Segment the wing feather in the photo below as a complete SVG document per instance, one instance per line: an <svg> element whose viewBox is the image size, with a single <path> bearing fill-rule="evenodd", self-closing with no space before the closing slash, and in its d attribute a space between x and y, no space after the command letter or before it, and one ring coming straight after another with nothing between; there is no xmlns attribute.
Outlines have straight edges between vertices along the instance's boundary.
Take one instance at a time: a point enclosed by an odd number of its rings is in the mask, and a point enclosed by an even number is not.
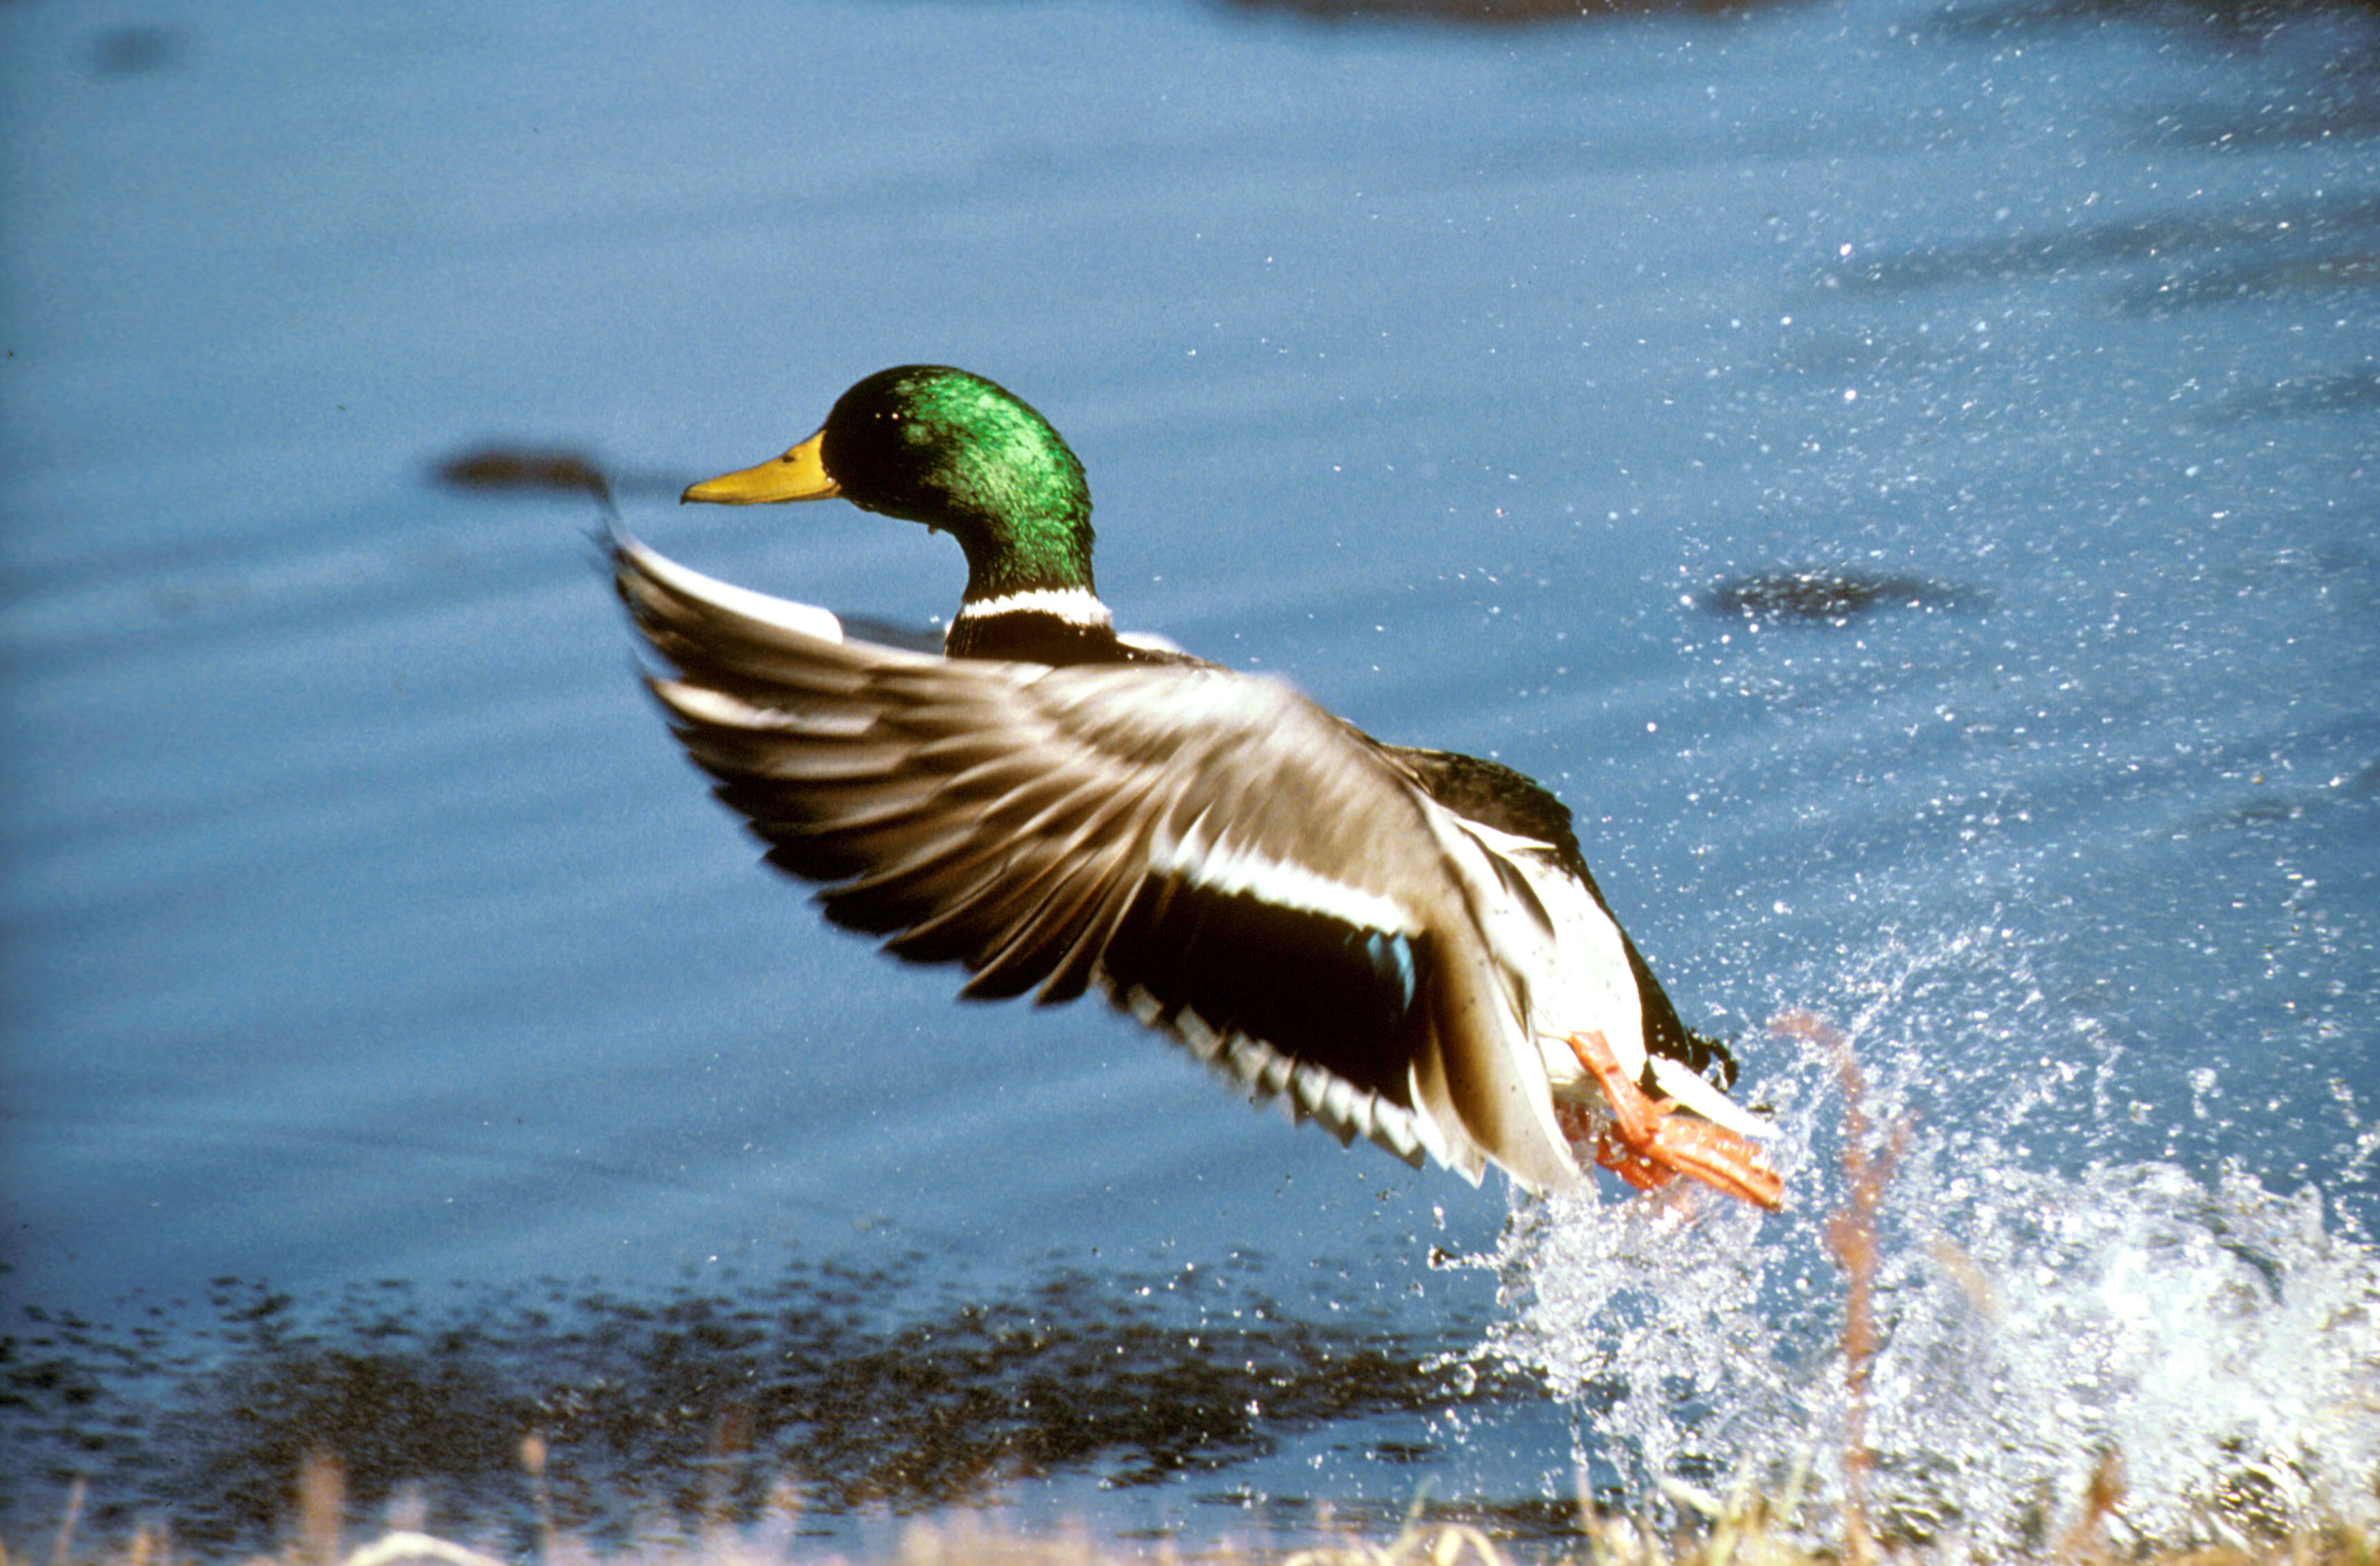
<svg viewBox="0 0 2380 1566"><path fill-rule="evenodd" d="M1453 818L1380 747L1282 685L1207 665L1161 662L1062 667L941 659L844 639L831 617L710 582L623 538L614 544L615 581L639 629L674 672L650 681L687 752L789 873L826 883L819 897L834 922L882 937L896 955L969 968L968 996L1070 1001L1093 985L1243 1083L1346 1138L1363 1134L1409 1159L1426 1151L1475 1181L1490 1155L1533 1185L1568 1185L1578 1176L1551 1121L1548 1087L1525 1022L1525 987L1481 937L1482 905L1512 900L1490 854L1450 858Z"/></svg>

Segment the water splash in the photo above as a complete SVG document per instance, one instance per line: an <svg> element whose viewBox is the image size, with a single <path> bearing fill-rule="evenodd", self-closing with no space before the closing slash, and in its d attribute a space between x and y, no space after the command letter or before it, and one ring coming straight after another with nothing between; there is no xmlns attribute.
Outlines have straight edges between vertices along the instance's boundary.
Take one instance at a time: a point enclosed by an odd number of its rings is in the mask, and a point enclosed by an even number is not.
<svg viewBox="0 0 2380 1566"><path fill-rule="evenodd" d="M2278 1193L2237 1160L2199 1174L2169 1160L2107 1159L2059 1171L1999 1136L1914 1121L1907 1107L1924 1051L1878 1038L1879 1019L1962 938L1872 984L1848 1031L1871 1074L1877 1143L1894 1127L1909 1139L1883 1198L1873 1283L1876 1342L1865 1422L1868 1512L1884 1536L2003 1552L2053 1542L2082 1517L2095 1483L2121 1494L2104 1524L2119 1542L2239 1541L2334 1522L2380 1529L2380 1251L2312 1184ZM1621 1492L1640 1505L1663 1477L1778 1487L1803 1462L1823 1502L1839 1501L1853 1408L1847 1390L1843 1279L1823 1240L1828 1219L1846 1199L1840 1158L1847 1107L1829 1050L1811 1039L1779 1084L1779 1159L1795 1186L1788 1211L1771 1217L1683 1188L1644 1200L1584 1196L1518 1209L1495 1256L1512 1313L1483 1346L1491 1360L1534 1372L1573 1408L1582 1465L1609 1464ZM2009 1081L2005 1104L2054 1100L2076 1072L2044 1062L2044 1082ZM2350 1179L2375 1141L2341 1087Z"/></svg>

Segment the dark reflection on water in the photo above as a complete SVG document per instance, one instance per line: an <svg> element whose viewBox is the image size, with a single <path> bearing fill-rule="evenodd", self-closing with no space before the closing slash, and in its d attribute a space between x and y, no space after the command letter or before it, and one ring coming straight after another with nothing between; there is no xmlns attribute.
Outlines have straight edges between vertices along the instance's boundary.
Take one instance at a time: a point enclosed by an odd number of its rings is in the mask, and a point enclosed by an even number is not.
<svg viewBox="0 0 2380 1566"><path fill-rule="evenodd" d="M577 452L499 444L476 446L431 467L432 477L443 485L468 492L583 492L601 498L611 494L611 485L596 462Z"/></svg>
<svg viewBox="0 0 2380 1566"><path fill-rule="evenodd" d="M93 73L104 77L134 76L163 70L176 64L184 50L184 36L175 29L160 26L127 26L102 30L92 41L90 58Z"/></svg>
<svg viewBox="0 0 2380 1566"><path fill-rule="evenodd" d="M2323 257L2279 257L2240 264L2204 268L2194 273L2134 286L2121 300L2122 308L2132 314L2159 315L2177 310L2261 298L2351 289L2369 289L2380 283L2380 252L2362 252Z"/></svg>
<svg viewBox="0 0 2380 1566"><path fill-rule="evenodd" d="M178 1544L208 1554L269 1548L287 1510L293 1476L310 1450L336 1455L360 1518L409 1485L430 1492L437 1525L528 1532L534 1522L520 1443L540 1436L555 1520L571 1532L613 1541L651 1520L752 1522L791 1485L806 1511L919 1511L985 1498L1004 1482L1078 1469L1129 1486L1266 1454L1283 1435L1378 1413L1441 1411L1517 1395L1507 1376L1444 1362L1481 1324L1450 1319L1426 1342L1356 1311L1323 1322L1289 1313L1253 1285L1261 1262L1123 1281L1063 1269L1023 1293L987 1302L926 1299L931 1264L921 1255L890 1269L807 1266L734 1295L685 1289L648 1301L562 1283L433 1303L405 1282L358 1288L315 1319L286 1295L232 1279L218 1281L194 1330L182 1305L154 1307L128 1328L31 1309L0 1347L0 1438L52 1491L0 1502L0 1525L21 1536L52 1522L65 1485L85 1476L101 1529L168 1517ZM1406 1439L1379 1456L1401 1463L1428 1460L1434 1449Z"/></svg>
<svg viewBox="0 0 2380 1566"><path fill-rule="evenodd" d="M1331 22L1371 20L1482 27L1518 27L1603 18L1672 15L1730 16L1759 8L1746 0L1231 0L1232 8L1252 12L1288 12L1309 18Z"/></svg>
<svg viewBox="0 0 2380 1566"><path fill-rule="evenodd" d="M1713 613L1751 619L1847 624L1853 617L1889 608L1929 610L1973 609L1985 606L1982 593L1912 576L1868 574L1848 569L1809 568L1779 570L1733 577L1718 585L1706 599L1706 607Z"/></svg>
<svg viewBox="0 0 2380 1566"><path fill-rule="evenodd" d="M1955 35L1990 36L2069 23L2123 18L2233 39L2259 37L2301 17L2331 9L2350 14L2375 10L2375 0L2010 0L2008 4L1945 6L1933 25ZM1620 17L1687 16L1727 17L1782 8L1784 0L1228 0L1228 8L1247 13L1285 12L1325 22L1378 21L1469 27L1524 27Z"/></svg>
<svg viewBox="0 0 2380 1566"><path fill-rule="evenodd" d="M2226 393L2220 399L2196 409L2186 422L2192 428L2212 428L2225 424L2302 415L2365 411L2380 407L2380 375L2354 373L2337 375L2313 374L2278 377L2267 383L2252 384Z"/></svg>
<svg viewBox="0 0 2380 1566"><path fill-rule="evenodd" d="M428 476L437 486L480 493L534 495L555 493L583 493L598 499L674 499L697 475L618 471L580 450L492 441L429 464Z"/></svg>
<svg viewBox="0 0 2380 1566"><path fill-rule="evenodd" d="M2269 265L2338 269L2364 261L2380 229L2380 203L2331 201L2280 209L2261 208L2217 214L2162 216L2152 220L2130 220L2051 233L2029 232L1968 244L1933 242L1905 250L1877 252L1843 270L1832 280L1846 289L1901 290L2066 273L2134 263L2174 270L2195 257L2222 255L2227 271L2257 265L2238 261L2243 247L2268 246L2297 259L2286 262L2277 256ZM2372 280L2367 272L2336 278L2340 283Z"/></svg>
<svg viewBox="0 0 2380 1566"><path fill-rule="evenodd" d="M2372 0L2009 0L2002 4L1945 6L1937 25L1958 36L1997 36L2010 30L2114 19L2136 22L2228 42L2264 38L2296 19L2330 13L2350 16L2380 10Z"/></svg>

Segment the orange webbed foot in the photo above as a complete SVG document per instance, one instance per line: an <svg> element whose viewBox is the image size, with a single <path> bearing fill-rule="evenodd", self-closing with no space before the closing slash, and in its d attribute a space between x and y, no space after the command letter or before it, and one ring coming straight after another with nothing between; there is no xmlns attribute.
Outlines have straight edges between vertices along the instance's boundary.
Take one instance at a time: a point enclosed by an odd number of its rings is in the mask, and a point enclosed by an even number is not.
<svg viewBox="0 0 2380 1566"><path fill-rule="evenodd" d="M1751 1141L1730 1129L1698 1118L1672 1113L1671 1101L1652 1099L1621 1068L1600 1032L1570 1035L1567 1041L1582 1067L1598 1083L1610 1107L1612 1124L1598 1139L1597 1160L1639 1190L1658 1189L1680 1172L1767 1209L1780 1206L1784 1183Z"/></svg>

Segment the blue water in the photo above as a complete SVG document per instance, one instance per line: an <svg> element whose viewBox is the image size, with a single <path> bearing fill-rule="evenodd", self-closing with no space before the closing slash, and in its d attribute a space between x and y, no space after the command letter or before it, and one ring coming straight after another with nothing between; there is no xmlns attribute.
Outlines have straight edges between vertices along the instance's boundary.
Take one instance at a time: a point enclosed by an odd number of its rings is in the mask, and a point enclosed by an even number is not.
<svg viewBox="0 0 2380 1566"><path fill-rule="evenodd" d="M2128 9L1833 0L1723 18L1589 19L1511 30L1206 7L914 3L769 8L9 7L0 14L0 723L6 1528L46 1528L76 1472L114 1511L249 1548L322 1428L358 1464L359 1509L406 1476L499 1532L525 1502L509 1447L465 1463L390 1387L553 1433L593 1529L674 1504L637 1483L759 1417L746 1488L791 1484L824 1533L971 1499L1191 1539L1402 1508L1417 1487L1523 1519L1589 1485L1642 1494L1661 1471L1713 1484L1840 1417L1821 1220L1840 1196L1835 1062L1765 1025L1806 1007L1851 1031L1879 1115L1912 1124L1887 1222L1893 1341L1879 1439L1946 1446L1962 1527L2039 1531L2109 1443L2126 1450L2143 1532L2187 1533L2244 1463L2273 1517L2372 1505L2380 1128L2380 36L2368 11ZM961 575L947 540L842 507L679 512L680 484L783 450L862 373L920 358L989 373L1044 410L1085 457L1099 509L1100 586L1125 623L1302 686L1378 735L1498 756L1562 793L1607 890L1690 1018L1735 1037L1797 1191L1779 1218L1603 1201L1545 1212L1249 1111L1178 1052L1099 1009L975 1008L820 924L702 791L645 700L576 494L442 484L442 463L488 447L574 450L614 475L628 526L711 575L908 626L950 613ZM951 1361L940 1437L885 1437L935 1334L1013 1349ZM1018 1388L1033 1378L1124 1411L1075 1441ZM795 1402L863 1363L848 1418L734 1391L770 1381ZM1994 1375L2039 1459L2013 1466L1976 1390ZM1887 589L1802 613L1794 574ZM619 1436L670 1408L685 1451ZM1111 1338L1137 1380L1059 1350ZM2236 1350L2172 1370L2217 1322ZM2242 1447L2233 1409L2277 1409Z"/></svg>

